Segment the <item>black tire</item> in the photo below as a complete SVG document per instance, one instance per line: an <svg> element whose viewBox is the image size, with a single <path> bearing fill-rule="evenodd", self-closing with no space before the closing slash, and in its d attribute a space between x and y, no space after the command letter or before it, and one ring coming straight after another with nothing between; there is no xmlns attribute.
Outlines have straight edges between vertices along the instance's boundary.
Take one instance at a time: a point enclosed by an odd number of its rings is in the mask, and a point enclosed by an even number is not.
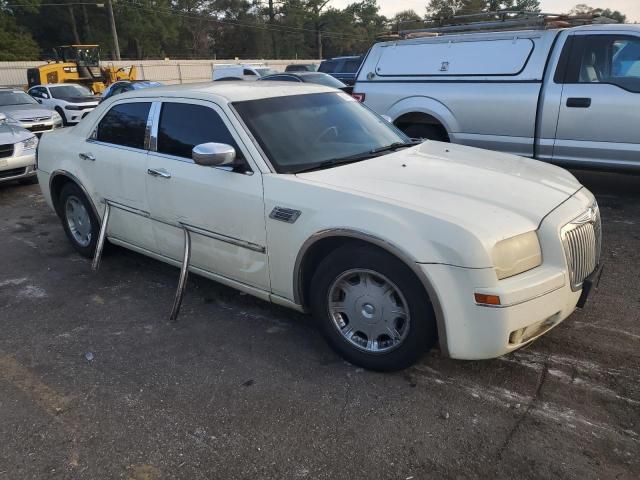
<svg viewBox="0 0 640 480"><path fill-rule="evenodd" d="M323 334L332 348L349 362L367 369L378 371L395 371L409 367L434 345L437 339L437 331L434 313L424 288L409 267L395 257L380 249L372 246L359 244L350 244L336 249L321 261L311 280L310 301L312 312L318 323ZM385 352L369 352L355 346L340 333L329 312L329 291L334 282L344 273L356 269L369 270L381 275L395 284L405 298L410 316L408 332L401 343L392 350Z"/></svg>
<svg viewBox="0 0 640 480"><path fill-rule="evenodd" d="M59 107L55 107L55 111L62 117L63 126L68 126L69 124L67 120L63 110Z"/></svg>
<svg viewBox="0 0 640 480"><path fill-rule="evenodd" d="M37 175L34 175L29 177L18 180L18 182L22 185L33 185L38 183L38 180Z"/></svg>
<svg viewBox="0 0 640 480"><path fill-rule="evenodd" d="M60 216L65 233L75 250L83 256L92 258L95 252L100 228L100 224L93 211L91 204L84 194L81 188L74 183L70 182L63 187L59 197L57 208ZM90 221L90 240L86 246L79 242L71 231L67 217L67 203L70 198L75 198L80 202L88 214Z"/></svg>
<svg viewBox="0 0 640 480"><path fill-rule="evenodd" d="M427 124L411 124L403 127L402 129L405 134L411 138L420 138L444 142L448 142L448 138L446 132L442 126Z"/></svg>

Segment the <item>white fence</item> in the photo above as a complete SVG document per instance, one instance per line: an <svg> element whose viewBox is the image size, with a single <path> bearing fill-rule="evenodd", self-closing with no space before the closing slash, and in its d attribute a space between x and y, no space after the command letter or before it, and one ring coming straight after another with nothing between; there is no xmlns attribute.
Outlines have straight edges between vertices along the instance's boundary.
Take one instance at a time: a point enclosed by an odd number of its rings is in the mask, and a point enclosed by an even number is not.
<svg viewBox="0 0 640 480"><path fill-rule="evenodd" d="M320 60L151 60L133 61L116 61L102 62L103 65L113 65L119 67L127 67L134 65L137 69L138 79L155 80L166 84L187 83L206 81L212 80L212 70L216 65L225 64L246 64L259 63L279 71L283 71L287 64L314 63L319 64ZM25 86L27 82L26 72L28 68L36 67L45 63L40 61L28 61L26 62L0 62L0 85L9 86Z"/></svg>

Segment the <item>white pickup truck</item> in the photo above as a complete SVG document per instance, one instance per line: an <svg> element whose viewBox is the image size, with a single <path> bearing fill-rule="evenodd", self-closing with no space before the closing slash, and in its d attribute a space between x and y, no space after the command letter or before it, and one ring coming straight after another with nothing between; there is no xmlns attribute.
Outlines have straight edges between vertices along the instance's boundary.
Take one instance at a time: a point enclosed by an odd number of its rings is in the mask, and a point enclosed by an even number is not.
<svg viewBox="0 0 640 480"><path fill-rule="evenodd" d="M378 43L370 49L357 76L353 95L378 113L391 117L395 125L412 137L420 137L468 145L526 156L574 167L640 170L640 25L604 24L560 29L509 31L457 34Z"/></svg>

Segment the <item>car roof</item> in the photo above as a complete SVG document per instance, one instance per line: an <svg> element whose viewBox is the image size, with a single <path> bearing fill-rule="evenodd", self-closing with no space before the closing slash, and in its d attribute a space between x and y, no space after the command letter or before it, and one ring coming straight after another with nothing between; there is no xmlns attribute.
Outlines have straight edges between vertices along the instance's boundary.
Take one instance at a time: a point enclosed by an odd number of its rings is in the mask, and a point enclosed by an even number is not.
<svg viewBox="0 0 640 480"><path fill-rule="evenodd" d="M220 99L230 103L239 101L252 100L297 94L325 93L335 93L336 89L315 84L307 83L293 84L289 82L256 82L239 81L235 82L210 82L160 86L152 89L144 89L125 93L114 98L124 99L133 97L137 98L152 97L168 97L210 99Z"/></svg>
<svg viewBox="0 0 640 480"><path fill-rule="evenodd" d="M40 87L48 87L61 86L72 85L79 86L83 86L82 84L76 83L66 82L68 83L55 83L51 84L49 83L47 84L35 85L32 87L29 88Z"/></svg>

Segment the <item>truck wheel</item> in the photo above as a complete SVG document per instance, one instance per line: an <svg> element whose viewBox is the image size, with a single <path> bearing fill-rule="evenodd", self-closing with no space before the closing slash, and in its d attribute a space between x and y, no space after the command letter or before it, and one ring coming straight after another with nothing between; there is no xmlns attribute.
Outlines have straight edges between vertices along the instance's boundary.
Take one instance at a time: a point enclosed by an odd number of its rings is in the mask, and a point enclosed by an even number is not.
<svg viewBox="0 0 640 480"><path fill-rule="evenodd" d="M434 345L437 337L435 318L430 302L419 281L406 265L388 253L375 247L358 245L346 245L330 253L319 265L311 281L311 308L323 334L333 349L351 363L369 369L379 371L393 371L403 369L415 363L424 352Z"/></svg>
<svg viewBox="0 0 640 480"><path fill-rule="evenodd" d="M438 125L424 124L412 124L406 126L402 129L405 134L411 138L422 138L437 141L448 142L448 138L444 129L444 128Z"/></svg>
<svg viewBox="0 0 640 480"><path fill-rule="evenodd" d="M63 227L68 238L75 249L82 255L89 258L93 256L96 246L100 228L99 221L94 214L91 206L88 200L80 188L74 183L67 183L62 189L58 202Z"/></svg>

